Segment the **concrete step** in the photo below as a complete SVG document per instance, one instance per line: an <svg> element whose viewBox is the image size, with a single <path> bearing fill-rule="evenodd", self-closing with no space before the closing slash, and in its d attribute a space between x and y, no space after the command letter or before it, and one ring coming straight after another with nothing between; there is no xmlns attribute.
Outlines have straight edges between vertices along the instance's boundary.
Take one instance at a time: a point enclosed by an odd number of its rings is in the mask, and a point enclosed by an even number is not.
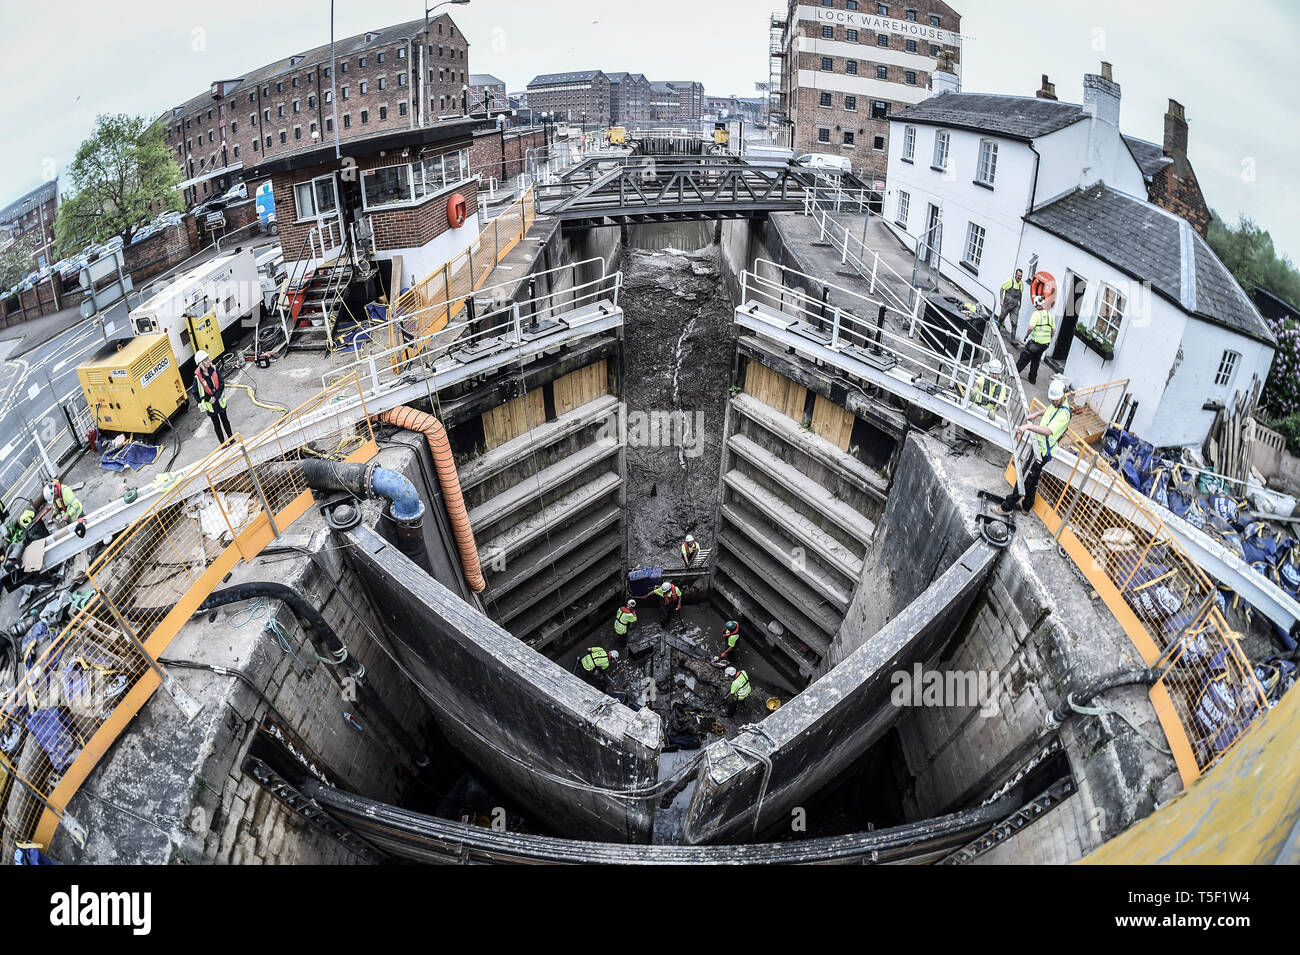
<svg viewBox="0 0 1300 955"><path fill-rule="evenodd" d="M592 591L602 587L602 592L612 584L616 586L622 583L621 566L616 562L607 560L596 564L569 581L563 587L563 605L558 599L537 604L514 620L513 625L506 627L510 632L539 650L552 640L529 640L541 630L548 636L552 634L552 628L545 626L555 620L555 629L567 629L578 621L577 614L583 613ZM612 636L613 616L611 608L608 624ZM579 605L576 611L568 610L575 605Z"/></svg>
<svg viewBox="0 0 1300 955"><path fill-rule="evenodd" d="M574 519L589 507L596 504L602 499L616 493L621 483L619 476L612 472L603 472L592 481L552 502L535 514L531 515L479 545L480 562L486 566L505 560L509 561L515 555Z"/></svg>
<svg viewBox="0 0 1300 955"><path fill-rule="evenodd" d="M774 455L746 436L736 433L727 440L729 448L759 472L798 499L803 501L861 543L864 547L870 544L874 536L874 524L808 476Z"/></svg>
<svg viewBox="0 0 1300 955"><path fill-rule="evenodd" d="M777 635L771 632L767 625L774 619L754 597L748 594L724 571L715 578L714 587L717 592L733 609L742 625L742 637L740 647L743 651L746 633L754 634L750 642L762 642L792 662L796 673L806 679L813 678L820 659L786 634Z"/></svg>
<svg viewBox="0 0 1300 955"><path fill-rule="evenodd" d="M814 593L817 598L829 601L842 617L847 610L851 596L824 571L796 554L792 545L777 536L756 514L741 505L727 504L722 506L721 513L729 524L729 528L741 533L768 553L774 560L776 569L783 573L782 582L793 581L795 587L806 588ZM782 587L789 592L790 587Z"/></svg>
<svg viewBox="0 0 1300 955"><path fill-rule="evenodd" d="M804 642L820 656L825 654L842 620L842 614L838 615L827 605L807 602L796 602L777 587L782 578L779 569L755 546L735 537L729 536L724 529L719 535L719 567L726 551L728 574L752 591L756 599L794 635Z"/></svg>
<svg viewBox="0 0 1300 955"><path fill-rule="evenodd" d="M725 485L757 511L770 517L790 539L809 547L820 560L832 567L855 584L860 579L864 564L862 556L856 554L804 515L791 508L748 476L737 470L731 470L724 477Z"/></svg>
<svg viewBox="0 0 1300 955"><path fill-rule="evenodd" d="M751 395L741 393L732 398L731 405L745 417L781 438L797 450L883 501L888 493L889 479L814 432L804 431L799 423L777 411Z"/></svg>
<svg viewBox="0 0 1300 955"><path fill-rule="evenodd" d="M476 533L482 528L491 527L521 507L535 501L562 484L589 469L617 455L620 449L617 444L596 442L544 468L469 511L469 519Z"/></svg>
<svg viewBox="0 0 1300 955"><path fill-rule="evenodd" d="M521 554L496 571L486 564L483 569L488 575L488 588L483 597L499 600L544 568L548 568L551 560L582 546L601 532L618 523L621 511L617 503L603 505L580 515L578 519L561 528L551 527L549 533L543 536L538 546Z"/></svg>
<svg viewBox="0 0 1300 955"><path fill-rule="evenodd" d="M545 448L604 419L617 412L618 402L614 396L604 395L506 442L498 447L484 453L460 466L458 472L462 490L467 490L514 466L525 453Z"/></svg>
<svg viewBox="0 0 1300 955"><path fill-rule="evenodd" d="M623 584L620 579L583 596L578 607L574 608L567 617L549 623L527 644L540 652L547 651L554 660L554 654L565 652L571 644L587 635L590 642L583 645L600 645L607 642L606 634L612 634L612 618L601 628L597 618L604 616L613 602L623 591ZM572 667L572 661L560 659L560 664Z"/></svg>
<svg viewBox="0 0 1300 955"><path fill-rule="evenodd" d="M621 528L614 527L566 555L562 555L552 564L548 563L539 568L526 585L518 588L508 598L488 601L487 605L495 620L504 627L536 604L548 604L554 610L560 593L567 597L568 583L599 562L617 564L622 541Z"/></svg>

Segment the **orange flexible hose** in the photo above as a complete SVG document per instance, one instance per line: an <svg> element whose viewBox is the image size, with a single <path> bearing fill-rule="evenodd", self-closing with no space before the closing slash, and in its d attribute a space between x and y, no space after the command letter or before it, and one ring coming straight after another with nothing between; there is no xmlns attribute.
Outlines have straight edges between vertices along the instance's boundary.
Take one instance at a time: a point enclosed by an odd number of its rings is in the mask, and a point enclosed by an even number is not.
<svg viewBox="0 0 1300 955"><path fill-rule="evenodd" d="M424 433L426 437L434 462L466 579L474 593L482 593L486 586L471 525L469 521L448 436L442 422L433 415L408 406L399 406L379 414L379 420L405 429Z"/></svg>

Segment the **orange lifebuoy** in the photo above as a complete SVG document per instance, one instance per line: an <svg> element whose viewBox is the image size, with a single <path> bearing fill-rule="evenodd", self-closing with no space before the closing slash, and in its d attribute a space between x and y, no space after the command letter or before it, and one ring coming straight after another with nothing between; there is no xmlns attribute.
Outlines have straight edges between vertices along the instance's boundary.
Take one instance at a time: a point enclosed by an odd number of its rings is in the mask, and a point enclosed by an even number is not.
<svg viewBox="0 0 1300 955"><path fill-rule="evenodd" d="M467 219L467 201L461 193L455 193L448 198L447 211L448 220L452 228L460 228Z"/></svg>
<svg viewBox="0 0 1300 955"><path fill-rule="evenodd" d="M1030 285L1031 301L1041 296L1045 301L1045 305L1050 308L1054 304L1057 293L1057 284L1053 275L1045 271L1038 271L1031 279Z"/></svg>

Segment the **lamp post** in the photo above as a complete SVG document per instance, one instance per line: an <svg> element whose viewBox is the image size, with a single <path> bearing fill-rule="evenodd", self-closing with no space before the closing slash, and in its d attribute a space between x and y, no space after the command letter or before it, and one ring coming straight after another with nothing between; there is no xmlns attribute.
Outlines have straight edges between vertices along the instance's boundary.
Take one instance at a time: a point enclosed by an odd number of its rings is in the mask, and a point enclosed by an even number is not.
<svg viewBox="0 0 1300 955"><path fill-rule="evenodd" d="M429 17L432 12L446 5L467 5L471 0L444 0L430 7L426 5L424 21L424 39L420 51L420 112L421 120L420 125L426 125L425 119L428 99L427 84L428 68L426 62L426 52L430 46L429 27Z"/></svg>
<svg viewBox="0 0 1300 955"><path fill-rule="evenodd" d="M462 116L468 116L469 112L468 107L468 86L464 84L462 86Z"/></svg>

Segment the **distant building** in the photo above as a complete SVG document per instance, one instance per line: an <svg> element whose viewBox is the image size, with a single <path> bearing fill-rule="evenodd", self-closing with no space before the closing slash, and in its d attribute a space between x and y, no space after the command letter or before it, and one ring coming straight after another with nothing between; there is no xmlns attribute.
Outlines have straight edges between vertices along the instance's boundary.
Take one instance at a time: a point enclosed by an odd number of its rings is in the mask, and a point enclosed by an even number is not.
<svg viewBox="0 0 1300 955"><path fill-rule="evenodd" d="M931 96L930 78L942 53L950 58L952 74L960 75L960 15L940 0L879 3L862 0L822 0L821 5L789 0L787 18L775 22L773 38L780 66L772 72L778 83L776 121L791 124L791 146L799 153L818 152L850 157L854 172L867 179L883 178L887 164L891 114Z"/></svg>
<svg viewBox="0 0 1300 955"><path fill-rule="evenodd" d="M636 125L648 121L650 117L650 83L644 74L637 73L618 72L608 74L610 82L610 125Z"/></svg>
<svg viewBox="0 0 1300 955"><path fill-rule="evenodd" d="M242 177L242 170L317 142L334 141L336 111L339 140L383 130L400 130L435 124L439 116L463 114L462 90L469 83L468 42L447 13L429 20L427 37L424 19L405 22L334 42L338 76L331 77L329 44L287 56L236 78L213 81L209 90L168 111L160 119L166 129L166 142L182 170L181 188L189 206L219 194ZM331 78L339 100L331 102Z"/></svg>
<svg viewBox="0 0 1300 955"><path fill-rule="evenodd" d="M469 99L471 112L487 112L509 108L505 82L491 74L471 74L469 78Z"/></svg>
<svg viewBox="0 0 1300 955"><path fill-rule="evenodd" d="M561 121L606 127L610 122L610 78L600 70L537 75L527 86L529 108L537 112L553 112Z"/></svg>
<svg viewBox="0 0 1300 955"><path fill-rule="evenodd" d="M57 178L34 189L0 210L0 231L10 240L16 242L30 242L37 265L43 267L51 262L50 247L54 240L54 227L57 214L58 195Z"/></svg>

